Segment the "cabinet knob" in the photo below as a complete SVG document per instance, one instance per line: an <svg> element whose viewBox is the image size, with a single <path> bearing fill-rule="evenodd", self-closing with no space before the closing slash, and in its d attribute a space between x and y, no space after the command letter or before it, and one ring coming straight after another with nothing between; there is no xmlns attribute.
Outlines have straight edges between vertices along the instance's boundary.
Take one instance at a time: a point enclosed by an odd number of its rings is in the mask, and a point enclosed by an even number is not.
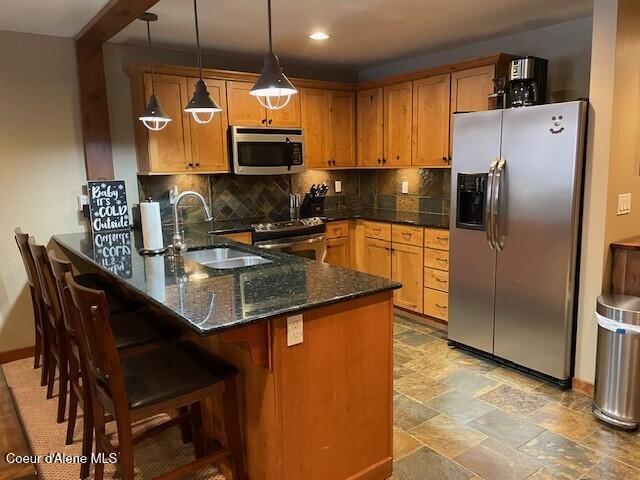
<svg viewBox="0 0 640 480"><path fill-rule="evenodd" d="M448 161L447 156L443 156L442 159L443 161L447 161L447 159Z"/></svg>
<svg viewBox="0 0 640 480"><path fill-rule="evenodd" d="M396 159L399 160L400 160L400 155L397 155Z"/></svg>
<svg viewBox="0 0 640 480"><path fill-rule="evenodd" d="M267 119L265 118L261 120L261 123L264 124L266 123Z"/></svg>
<svg viewBox="0 0 640 480"><path fill-rule="evenodd" d="M377 160L378 164L381 164L382 162L382 161L379 157Z"/></svg>
<svg viewBox="0 0 640 480"><path fill-rule="evenodd" d="M200 166L199 162L197 162L195 163L196 167L199 167Z"/></svg>
<svg viewBox="0 0 640 480"><path fill-rule="evenodd" d="M269 119L268 122L269 126L272 122L272 119Z"/></svg>
<svg viewBox="0 0 640 480"><path fill-rule="evenodd" d="M383 157L382 162L383 165L386 164L386 159L384 158Z"/></svg>
<svg viewBox="0 0 640 480"><path fill-rule="evenodd" d="M189 168L193 168L193 163L191 162L189 162L188 165Z"/></svg>

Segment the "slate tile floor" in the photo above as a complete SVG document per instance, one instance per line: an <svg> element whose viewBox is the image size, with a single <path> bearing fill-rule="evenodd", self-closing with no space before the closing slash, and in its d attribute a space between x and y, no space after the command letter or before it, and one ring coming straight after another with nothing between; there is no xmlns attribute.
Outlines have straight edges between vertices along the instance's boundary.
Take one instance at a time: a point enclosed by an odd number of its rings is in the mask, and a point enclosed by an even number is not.
<svg viewBox="0 0 640 480"><path fill-rule="evenodd" d="M397 315L395 324L394 367L394 480L640 480L640 433L614 430L597 421L590 413L591 399L571 391L563 391L526 374L505 368L493 362L447 346L445 333Z"/></svg>

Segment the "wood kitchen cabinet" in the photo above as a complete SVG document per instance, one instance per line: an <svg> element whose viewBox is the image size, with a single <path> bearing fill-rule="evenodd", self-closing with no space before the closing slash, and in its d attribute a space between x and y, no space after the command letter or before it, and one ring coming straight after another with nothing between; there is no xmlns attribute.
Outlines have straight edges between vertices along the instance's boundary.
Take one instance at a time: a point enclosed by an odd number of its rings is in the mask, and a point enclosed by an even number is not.
<svg viewBox="0 0 640 480"><path fill-rule="evenodd" d="M449 156L449 148L451 75L448 73L419 80L413 82L413 126L412 149L412 165L424 167L445 167L450 165Z"/></svg>
<svg viewBox="0 0 640 480"><path fill-rule="evenodd" d="M364 271L370 274L380 276L386 278L391 278L392 271L391 270L391 243L387 241L370 238L365 238L364 243Z"/></svg>
<svg viewBox="0 0 640 480"><path fill-rule="evenodd" d="M350 241L349 237L343 237L341 238L327 239L326 243L327 253L325 261L330 264L346 268L350 268L351 264L350 249Z"/></svg>
<svg viewBox="0 0 640 480"><path fill-rule="evenodd" d="M420 246L401 244L393 242L392 247L392 279L403 284L402 288L394 291L394 304L400 307L421 313L423 306L423 248Z"/></svg>
<svg viewBox="0 0 640 480"><path fill-rule="evenodd" d="M355 150L355 93L346 91L337 91L318 89L301 89L302 119L304 134L306 163L309 168L351 167L356 165Z"/></svg>
<svg viewBox="0 0 640 480"><path fill-rule="evenodd" d="M412 97L413 91L412 82L405 82L384 87L384 115L383 119L384 133L384 154L382 162L383 166L405 166L411 164L412 117Z"/></svg>
<svg viewBox="0 0 640 480"><path fill-rule="evenodd" d="M383 88L374 88L371 89L359 91L357 95L357 162L359 166L381 166L384 154L383 145L383 121L384 109Z"/></svg>
<svg viewBox="0 0 640 480"><path fill-rule="evenodd" d="M228 110L227 112L229 125L240 126L259 126L284 127L301 128L301 111L299 94L294 94L287 105L283 108L278 110L267 110L259 103L258 99L250 94L250 91L253 87L254 83L250 82L234 81L226 81Z"/></svg>
<svg viewBox="0 0 640 480"><path fill-rule="evenodd" d="M145 158L139 158L141 170L145 173L152 172L166 173L175 172L186 172L191 161L191 141L189 115L182 110L189 100L189 95L186 77L155 74L155 91L157 99L165 112L172 120L164 129L157 131L147 130L138 120L136 125L146 140ZM148 99L152 93L151 74L144 74L144 99Z"/></svg>
<svg viewBox="0 0 640 480"><path fill-rule="evenodd" d="M212 99L222 108L222 112L216 113L208 124L200 124L194 120L192 116L188 114L191 151L191 159L187 166L196 173L203 171L209 172L228 172L230 167L227 150L227 132L228 126L226 113L227 107L225 81L203 79ZM187 83L189 92L195 91L196 78L188 78Z"/></svg>

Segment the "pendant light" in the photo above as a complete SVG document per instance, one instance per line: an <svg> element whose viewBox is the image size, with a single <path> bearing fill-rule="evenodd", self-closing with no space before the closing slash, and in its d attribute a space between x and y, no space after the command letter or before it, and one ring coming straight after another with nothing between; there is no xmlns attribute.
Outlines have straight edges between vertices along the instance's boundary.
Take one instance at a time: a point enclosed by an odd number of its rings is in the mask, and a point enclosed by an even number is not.
<svg viewBox="0 0 640 480"><path fill-rule="evenodd" d="M152 47L151 43L150 22L154 22L158 20L158 16L152 13L147 12L139 18L147 23L147 35L150 65L151 69L151 81L152 93L143 113L139 118L143 123L147 129L154 131L159 131L166 127L168 123L173 120L167 115L166 115L160 106L155 93L154 67Z"/></svg>
<svg viewBox="0 0 640 480"><path fill-rule="evenodd" d="M268 109L273 110L281 109L287 105L291 98L291 96L298 92L284 74L278 58L273 52L272 47L272 29L271 6L271 0L267 0L268 4L269 44L269 53L265 56L263 68L260 77L250 92L251 95L256 96L261 105Z"/></svg>
<svg viewBox="0 0 640 480"><path fill-rule="evenodd" d="M196 84L193 96L187 105L184 110L190 113L195 121L201 124L205 124L211 121L215 112L221 112L222 110L219 106L211 97L202 78L202 63L199 34L198 16L197 9L197 0L194 0L194 11L197 51L199 75L199 79Z"/></svg>

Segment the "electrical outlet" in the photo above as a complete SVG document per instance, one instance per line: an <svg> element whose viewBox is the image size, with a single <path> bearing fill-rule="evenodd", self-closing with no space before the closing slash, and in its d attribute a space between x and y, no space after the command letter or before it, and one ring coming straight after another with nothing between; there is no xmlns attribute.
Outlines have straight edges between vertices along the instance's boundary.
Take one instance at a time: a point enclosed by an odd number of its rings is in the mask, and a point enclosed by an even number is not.
<svg viewBox="0 0 640 480"><path fill-rule="evenodd" d="M83 207L89 204L89 199L88 195L84 194L78 194L77 197L77 201L78 211L83 211Z"/></svg>
<svg viewBox="0 0 640 480"><path fill-rule="evenodd" d="M335 183L334 188L336 193L340 193L341 191L341 181L337 180Z"/></svg>
<svg viewBox="0 0 640 480"><path fill-rule="evenodd" d="M409 181L403 181L401 184L401 190L403 194L408 194L409 189L408 182Z"/></svg>
<svg viewBox="0 0 640 480"><path fill-rule="evenodd" d="M631 193L626 193L618 195L617 210L617 215L623 215L631 213Z"/></svg>
<svg viewBox="0 0 640 480"><path fill-rule="evenodd" d="M288 347L303 343L303 314L293 316L287 317L287 345Z"/></svg>

